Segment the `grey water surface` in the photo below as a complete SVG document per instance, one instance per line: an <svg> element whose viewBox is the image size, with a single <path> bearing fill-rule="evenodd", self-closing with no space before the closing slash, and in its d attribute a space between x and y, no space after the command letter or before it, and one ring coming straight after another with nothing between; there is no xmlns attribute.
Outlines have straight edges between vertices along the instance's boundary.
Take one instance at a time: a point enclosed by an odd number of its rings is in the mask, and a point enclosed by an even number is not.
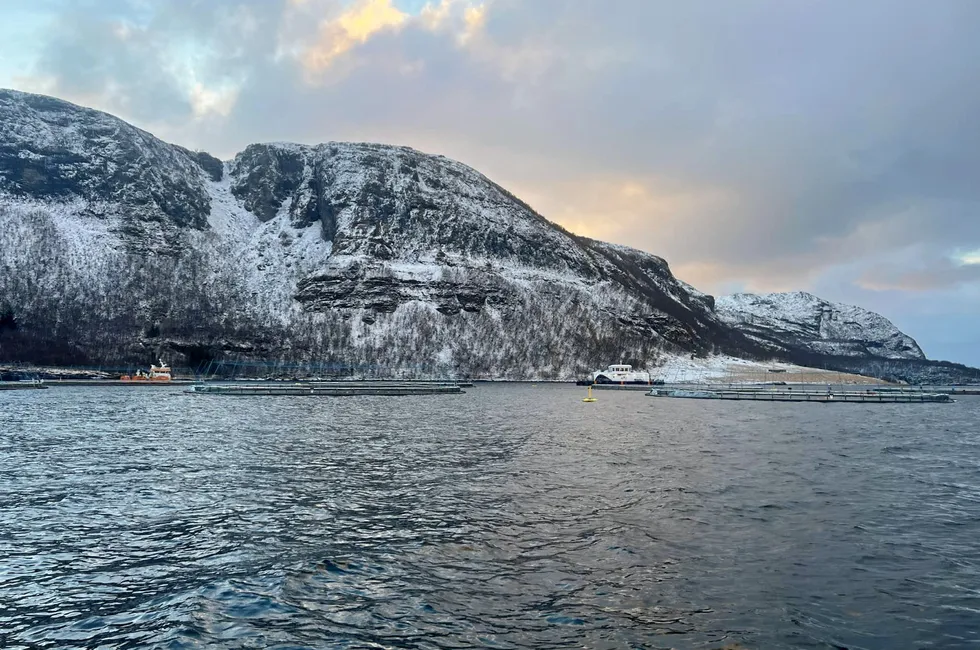
<svg viewBox="0 0 980 650"><path fill-rule="evenodd" d="M460 396L326 398L193 396L175 388L84 387L0 393L0 647L7 648L579 648L902 648L980 648L980 398L961 398L954 404L843 405L721 402L647 398L641 393L597 392L598 402L585 405L581 387L526 385L479 385Z"/></svg>

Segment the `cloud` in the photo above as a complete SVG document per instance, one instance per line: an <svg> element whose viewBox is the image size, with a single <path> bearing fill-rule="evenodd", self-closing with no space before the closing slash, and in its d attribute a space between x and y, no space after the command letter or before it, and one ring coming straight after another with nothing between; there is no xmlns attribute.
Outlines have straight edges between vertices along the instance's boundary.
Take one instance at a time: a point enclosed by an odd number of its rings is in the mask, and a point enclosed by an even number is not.
<svg viewBox="0 0 980 650"><path fill-rule="evenodd" d="M516 193L542 213L575 233L598 239L616 241L646 250L653 251L669 248L672 241L686 231L689 220L710 211L725 212L736 204L737 198L720 189L702 186L684 186L667 179L632 176L613 177L599 176L586 176L538 183L526 186L519 182L511 186Z"/></svg>
<svg viewBox="0 0 980 650"><path fill-rule="evenodd" d="M980 265L980 249L955 254L954 258L957 263L962 266L967 266Z"/></svg>
<svg viewBox="0 0 980 650"><path fill-rule="evenodd" d="M217 88L208 88L199 82L194 84L191 89L189 98L194 116L199 119L213 113L226 118L232 111L238 95L238 88L233 85Z"/></svg>
<svg viewBox="0 0 980 650"><path fill-rule="evenodd" d="M330 66L337 58L351 50L355 46L366 42L375 34L384 30L396 30L408 20L408 15L392 5L391 0L360 0L356 4L333 19L324 20L320 25L317 42L303 52L302 63L309 72L320 71Z"/></svg>
<svg viewBox="0 0 980 650"><path fill-rule="evenodd" d="M252 4L221 0L206 4L187 2L161 3L108 0L94 9L86 4L66 5L50 17L50 24L40 45L33 69L20 76L17 85L29 90L41 90L108 111L157 130L163 125L231 115L239 93L256 61L261 60L269 43L263 27L277 19L278 9L273 2Z"/></svg>
<svg viewBox="0 0 980 650"><path fill-rule="evenodd" d="M856 283L863 288L876 291L926 292L980 281L980 267L969 265L961 265L937 263L928 267L911 269L890 267L878 267L865 272Z"/></svg>

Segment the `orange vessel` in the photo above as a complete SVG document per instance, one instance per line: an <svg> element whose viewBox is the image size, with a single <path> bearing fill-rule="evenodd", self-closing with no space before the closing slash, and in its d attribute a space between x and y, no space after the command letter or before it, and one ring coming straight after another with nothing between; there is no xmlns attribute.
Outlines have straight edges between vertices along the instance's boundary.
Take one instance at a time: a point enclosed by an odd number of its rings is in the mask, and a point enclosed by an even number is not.
<svg viewBox="0 0 980 650"><path fill-rule="evenodd" d="M155 382L162 381L166 382L172 380L171 369L160 359L160 365L152 365L148 374L138 369L135 375L122 375L120 378L121 381L151 381Z"/></svg>

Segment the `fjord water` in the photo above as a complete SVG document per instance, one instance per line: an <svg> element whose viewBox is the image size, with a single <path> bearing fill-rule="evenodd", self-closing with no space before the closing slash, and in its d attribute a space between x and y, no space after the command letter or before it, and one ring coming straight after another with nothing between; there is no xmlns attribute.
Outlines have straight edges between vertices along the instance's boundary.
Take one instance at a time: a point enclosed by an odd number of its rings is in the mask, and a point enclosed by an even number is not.
<svg viewBox="0 0 980 650"><path fill-rule="evenodd" d="M584 389L544 385L480 385L461 396L332 398L193 396L172 388L57 388L0 395L0 648L586 647L713 648L736 643L748 648L976 648L980 634L980 398L963 398L954 404L846 405L714 402L646 398L642 393L599 392L596 404L583 404Z"/></svg>

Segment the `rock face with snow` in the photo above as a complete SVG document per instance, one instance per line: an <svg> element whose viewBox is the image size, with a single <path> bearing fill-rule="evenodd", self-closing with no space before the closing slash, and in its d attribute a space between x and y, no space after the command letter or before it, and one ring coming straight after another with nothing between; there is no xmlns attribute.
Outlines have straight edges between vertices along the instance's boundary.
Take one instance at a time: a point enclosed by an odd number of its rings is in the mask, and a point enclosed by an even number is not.
<svg viewBox="0 0 980 650"><path fill-rule="evenodd" d="M168 144L109 115L50 98L0 90L0 359L81 365L143 363L162 355L174 364L194 365L213 359L282 359L375 370L378 374L461 375L508 378L573 378L615 361L648 368L665 355L722 353L759 358L819 353L909 358L922 355L913 341L890 327L860 340L848 332L879 321L841 309L793 314L786 307L764 323L748 297L716 301L675 278L663 259L640 251L576 236L548 221L500 186L463 164L403 147L351 143L250 145L230 162Z"/></svg>
<svg viewBox="0 0 980 650"><path fill-rule="evenodd" d="M856 357L875 357L887 359L925 359L925 355L914 340L897 329L890 321L878 314L853 306L829 302L805 292L764 294L736 294L719 298L716 302L717 314L726 322L761 343L789 350L803 350L819 355Z"/></svg>
<svg viewBox="0 0 980 650"><path fill-rule="evenodd" d="M85 214L96 219L125 213L124 228L119 232L136 242L146 238L161 238L171 243L175 231L166 226L201 229L206 227L210 201L200 170L197 154L163 143L149 134L105 113L74 106L52 98L0 89L0 192L16 197L53 202L64 202L78 199L86 202Z"/></svg>

